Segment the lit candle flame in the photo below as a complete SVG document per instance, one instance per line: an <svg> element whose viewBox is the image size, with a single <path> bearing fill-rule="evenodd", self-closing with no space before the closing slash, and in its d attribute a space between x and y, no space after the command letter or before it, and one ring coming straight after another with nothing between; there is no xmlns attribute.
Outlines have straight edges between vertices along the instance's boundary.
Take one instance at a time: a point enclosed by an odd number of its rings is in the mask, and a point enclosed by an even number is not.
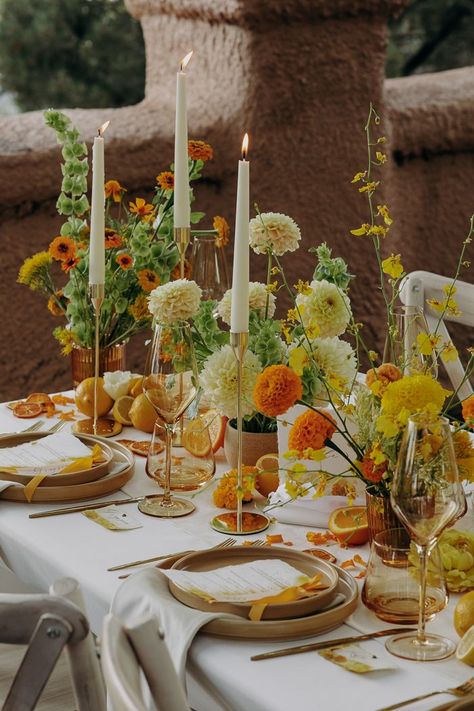
<svg viewBox="0 0 474 711"><path fill-rule="evenodd" d="M245 133L242 143L242 158L244 161L247 157L248 152L249 138L248 133Z"/></svg>
<svg viewBox="0 0 474 711"><path fill-rule="evenodd" d="M181 60L180 67L180 71L183 72L186 68L193 54L193 51L191 51Z"/></svg>
<svg viewBox="0 0 474 711"><path fill-rule="evenodd" d="M98 130L98 134L101 138L107 129L110 123L110 121L106 121Z"/></svg>

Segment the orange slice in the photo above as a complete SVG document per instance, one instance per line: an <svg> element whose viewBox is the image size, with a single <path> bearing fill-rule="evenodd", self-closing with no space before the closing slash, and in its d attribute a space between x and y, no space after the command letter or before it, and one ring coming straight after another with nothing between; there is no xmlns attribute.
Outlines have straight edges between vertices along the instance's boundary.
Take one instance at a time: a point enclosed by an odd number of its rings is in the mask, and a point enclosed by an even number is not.
<svg viewBox="0 0 474 711"><path fill-rule="evenodd" d="M226 417L220 415L216 409L210 409L200 415L208 429L212 450L215 453L223 446L227 421Z"/></svg>
<svg viewBox="0 0 474 711"><path fill-rule="evenodd" d="M115 420L123 425L132 425L132 422L130 418L130 410L134 402L134 398L127 395L125 395L120 397L115 401L112 412L113 416Z"/></svg>
<svg viewBox="0 0 474 711"><path fill-rule="evenodd" d="M42 413L42 406L38 403L31 403L21 402L17 403L13 409L13 413L16 417L21 418L32 418L36 417Z"/></svg>
<svg viewBox="0 0 474 711"><path fill-rule="evenodd" d="M133 441L129 446L130 451L138 455L146 457L148 454L151 445L151 441Z"/></svg>
<svg viewBox="0 0 474 711"><path fill-rule="evenodd" d="M255 487L258 492L263 496L267 496L278 489L279 483L279 463L278 454L270 453L261 456L256 463L256 466L259 471L256 478Z"/></svg>
<svg viewBox="0 0 474 711"><path fill-rule="evenodd" d="M203 418L199 417L189 421L183 433L183 447L194 456L199 457L204 457L208 455L212 448L208 428Z"/></svg>
<svg viewBox="0 0 474 711"><path fill-rule="evenodd" d="M47 412L48 408L54 407L54 404L49 396L45 393L38 392L37 394L36 392L29 395L26 400L26 403L37 403L41 405L43 412Z"/></svg>
<svg viewBox="0 0 474 711"><path fill-rule="evenodd" d="M360 506L349 506L336 509L331 513L328 524L329 530L335 535L339 542L349 546L354 545L360 545L366 543L369 535L368 528L366 507Z"/></svg>

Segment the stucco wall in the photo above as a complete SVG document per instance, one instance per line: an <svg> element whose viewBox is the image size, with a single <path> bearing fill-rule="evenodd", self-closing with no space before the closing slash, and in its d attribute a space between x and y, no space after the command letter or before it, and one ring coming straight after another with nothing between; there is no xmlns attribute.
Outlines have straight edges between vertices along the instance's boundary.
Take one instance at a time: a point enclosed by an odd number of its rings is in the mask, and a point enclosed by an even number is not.
<svg viewBox="0 0 474 711"><path fill-rule="evenodd" d="M370 100L384 116L384 130L391 140L388 151L395 158L385 172L385 189L396 223L388 250L404 252L407 266L448 273L454 260L454 236L462 237L472 209L474 70L457 70L440 77L383 81L387 16L403 5L403 0L296 0L261 4L255 0L128 0L129 9L142 20L147 50L147 91L143 104L113 111L68 111L86 138L107 118L112 119L107 138L107 178L115 177L128 187L130 195L141 195L153 182L155 174L172 160L175 71L180 58L192 47L196 51L189 69L189 116L191 136L204 138L213 144L216 156L197 192L199 205L210 215L223 214L233 221L237 161L243 131L251 133L252 198L262 209L292 214L303 231L303 247L286 262L291 279L310 276L312 265L305 249L324 240L346 257L357 277L353 290L354 309L380 347L383 337L380 302L375 285L376 270L369 245L348 233L364 216L364 204L349 180L365 164L364 125ZM45 247L58 230L53 202L60 188L59 149L37 113L0 120L0 238L8 254L4 257L0 285L0 307L5 312L0 377L0 399L19 396L26 391L59 389L70 384L68 369L50 333L55 324L40 298L14 282L22 258ZM144 356L140 338L129 363L139 370ZM252 256L253 277L263 276L264 257Z"/></svg>

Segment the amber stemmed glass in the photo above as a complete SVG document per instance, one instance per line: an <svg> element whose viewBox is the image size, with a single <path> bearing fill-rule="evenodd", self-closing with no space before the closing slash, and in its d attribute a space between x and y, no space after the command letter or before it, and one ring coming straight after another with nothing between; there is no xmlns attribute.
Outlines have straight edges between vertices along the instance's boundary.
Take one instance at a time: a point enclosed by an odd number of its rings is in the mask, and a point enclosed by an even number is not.
<svg viewBox="0 0 474 711"><path fill-rule="evenodd" d="M190 327L185 321L172 324L156 324L153 339L148 352L143 381L143 391L162 421L165 432L165 477L163 494L147 498L139 504L139 508L143 513L160 517L173 517L182 516L192 512L195 508L194 504L187 499L172 497L170 488L172 457L172 441L178 422L196 397L198 389L198 372Z"/></svg>
<svg viewBox="0 0 474 711"><path fill-rule="evenodd" d="M416 633L405 633L392 637L386 644L386 648L396 656L417 661L429 661L442 659L449 656L455 651L456 645L451 640L425 631L427 568L428 557L443 530L458 517L465 505L463 488L459 478L449 423L446 418L415 415L409 419L403 436L391 490L391 502L396 514L407 529L416 547L420 563L420 574L418 628Z"/></svg>

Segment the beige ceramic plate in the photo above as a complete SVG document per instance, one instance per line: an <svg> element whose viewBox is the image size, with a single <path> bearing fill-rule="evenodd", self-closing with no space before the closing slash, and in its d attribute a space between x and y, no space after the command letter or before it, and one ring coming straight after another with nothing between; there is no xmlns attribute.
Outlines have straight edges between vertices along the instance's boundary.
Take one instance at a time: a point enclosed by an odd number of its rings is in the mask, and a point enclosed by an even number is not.
<svg viewBox="0 0 474 711"><path fill-rule="evenodd" d="M175 569L199 572L266 559L280 559L311 578L318 573L321 575L321 582L328 587L306 598L290 602L267 605L262 616L262 620L292 619L310 614L328 604L334 596L338 581L338 575L334 566L327 562L313 557L296 550L280 547L270 547L254 548L250 546L237 546L228 548L200 551L181 558L171 566ZM169 588L174 597L187 606L207 612L223 612L235 614L248 619L251 607L250 603L228 603L220 602L210 603L196 594L184 590L171 580L169 580Z"/></svg>
<svg viewBox="0 0 474 711"><path fill-rule="evenodd" d="M107 444L111 449L114 457L118 462L123 461L126 466L123 470L115 474L110 473L95 481L77 485L38 487L34 493L31 503L54 503L78 501L104 496L119 490L133 476L134 468L134 460L133 455L124 446L112 441ZM27 503L24 493L24 488L12 486L0 493L0 500L23 502ZM93 443L97 442L104 447L103 440L88 435L87 440Z"/></svg>
<svg viewBox="0 0 474 711"><path fill-rule="evenodd" d="M86 469L59 475L50 475L45 477L40 484L41 487L57 487L60 480L62 486L81 484L91 482L99 479L105 476L108 472L113 455L112 450L107 443L101 441L100 445L103 455L103 460ZM28 474L16 473L1 470L1 448L14 446L40 439L48 435L48 432L31 432L29 433L17 433L7 437L2 437L0 441L0 480L5 480L14 481L26 485L31 480L32 476ZM78 437L84 444L92 448L96 442L86 435Z"/></svg>

